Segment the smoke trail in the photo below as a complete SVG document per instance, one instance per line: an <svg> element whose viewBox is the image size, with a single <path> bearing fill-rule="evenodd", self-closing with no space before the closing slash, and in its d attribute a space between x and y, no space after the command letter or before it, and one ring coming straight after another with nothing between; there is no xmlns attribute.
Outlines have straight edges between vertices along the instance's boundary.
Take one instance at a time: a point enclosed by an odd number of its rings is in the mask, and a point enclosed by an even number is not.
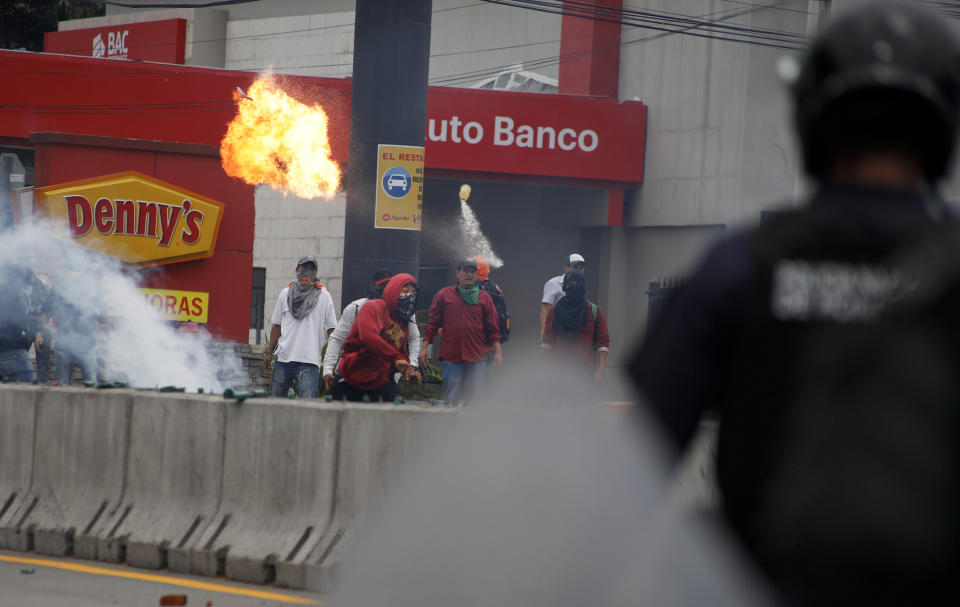
<svg viewBox="0 0 960 607"><path fill-rule="evenodd" d="M466 201L461 201L460 228L465 237L468 246L473 252L467 257L477 254L483 255L491 267L495 268L499 268L503 266L503 261L495 254L480 227L479 221L476 217L472 209Z"/></svg>
<svg viewBox="0 0 960 607"><path fill-rule="evenodd" d="M79 353L89 361L101 361L101 378L108 381L123 381L134 387L150 388L168 386L220 391L244 376L241 363L235 356L215 360L206 347L211 338L203 331L194 335L176 332L146 301L133 276L124 271L116 260L75 244L60 226L38 223L0 234L0 270L30 275L41 273L52 278L51 297L70 307L83 327L72 326L64 319L58 319L57 342L73 328L89 335L86 351Z"/></svg>
<svg viewBox="0 0 960 607"><path fill-rule="evenodd" d="M480 223L467 201L470 195L471 189L469 185L465 184L460 187L460 210L459 227L464 240L464 244L468 251L464 257L469 257L478 254L483 256L491 267L498 268L503 267L503 261L496 255L481 228Z"/></svg>

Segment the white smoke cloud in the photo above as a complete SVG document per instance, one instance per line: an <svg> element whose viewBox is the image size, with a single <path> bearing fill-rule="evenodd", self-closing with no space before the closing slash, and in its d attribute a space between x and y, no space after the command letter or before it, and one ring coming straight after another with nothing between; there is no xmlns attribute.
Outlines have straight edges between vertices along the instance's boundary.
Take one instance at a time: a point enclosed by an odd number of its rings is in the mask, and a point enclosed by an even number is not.
<svg viewBox="0 0 960 607"><path fill-rule="evenodd" d="M116 260L75 244L61 227L43 222L0 233L0 264L5 268L45 274L53 279L54 296L62 297L81 310L81 318L89 319L93 327L89 355L101 361L100 377L106 381L122 381L133 387L150 388L174 386L194 391L199 389L221 391L243 376L242 365L236 356L214 359L206 347L211 338L203 330L195 334L179 333L149 305L137 287L137 275L126 270Z"/></svg>
<svg viewBox="0 0 960 607"><path fill-rule="evenodd" d="M669 458L653 421L637 409L600 406L596 388L577 367L539 365L530 359L497 372L481 402L467 406L454 426L445 429L393 487L389 497L343 557L342 574L328 602L343 607L437 607L491 605L521 605L525 607L622 606L648 605L680 607L705 605L747 607L773 604L764 584L720 524L709 512L691 511L674 500Z"/></svg>
<svg viewBox="0 0 960 607"><path fill-rule="evenodd" d="M459 221L459 225L465 245L468 250L466 257L470 257L478 254L483 256L492 268L499 268L503 266L503 260L496 255L481 228L480 223L472 209L465 200L461 200L461 211Z"/></svg>

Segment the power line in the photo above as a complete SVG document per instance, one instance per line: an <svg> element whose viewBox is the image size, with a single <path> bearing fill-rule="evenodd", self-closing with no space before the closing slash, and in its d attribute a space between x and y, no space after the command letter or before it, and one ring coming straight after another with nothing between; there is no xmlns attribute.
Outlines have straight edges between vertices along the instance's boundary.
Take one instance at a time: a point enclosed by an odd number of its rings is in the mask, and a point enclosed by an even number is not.
<svg viewBox="0 0 960 607"><path fill-rule="evenodd" d="M685 27L661 28L659 34L598 48L560 55L554 55L522 61L523 68L546 68L573 61L620 47L624 47L660 39L667 36L680 33L688 33L693 29L700 27L720 24L724 21L767 9L777 8L787 0L778 0L762 4L744 3L746 7L723 11L695 17L684 16L688 23ZM517 61L511 63L493 66L450 75L432 77L429 84L454 85L480 80L508 72L510 68L516 65ZM497 51L510 48L561 42L558 40L459 52L449 54L460 54ZM351 66L352 62L295 66L281 66L274 69L306 69ZM697 37L722 40L727 38L707 35ZM797 50L802 46L789 46L790 50ZM500 4L500 2L483 0L488 3ZM806 38L797 33L796 38ZM430 58L447 55L437 54ZM760 46L771 46L764 44Z"/></svg>
<svg viewBox="0 0 960 607"><path fill-rule="evenodd" d="M673 29L660 33L603 47L556 56L545 57L523 62L524 69L549 67L576 60L598 53L661 39L668 36L680 33L688 33L687 31ZM500 66L431 79L431 84L452 85L478 80L505 72L516 63ZM780 0L776 2L760 5L752 5L721 16L709 22L716 22L727 20L770 8L783 4L787 0ZM689 26L689 30L698 26Z"/></svg>
<svg viewBox="0 0 960 607"><path fill-rule="evenodd" d="M601 22L606 22L626 26L687 35L697 37L792 50L799 50L805 40L805 35L787 32L721 24L701 19L685 17L674 17L668 14L633 10L613 9L582 2L555 0L482 0L488 3L515 7L544 13L561 15L565 14ZM769 5L757 5L757 8L765 8Z"/></svg>
<svg viewBox="0 0 960 607"><path fill-rule="evenodd" d="M782 7L786 0L762 3L732 0L724 1L739 5L743 8L697 16L663 12L657 13L629 8L620 11L602 10L589 12L597 7L592 4L568 0L568 4L581 11L580 17L618 23L624 26L653 30L660 33L603 47L522 61L522 69L547 68L611 50L661 39L675 34L692 35L702 38L793 50L801 49L805 36L788 32L740 26L726 27L725 21L763 10L782 10L811 14L816 14ZM431 78L430 85L453 85L471 82L510 72L517 62L484 68ZM482 0L481 2L433 11L439 12L479 6L483 4L497 4L562 15L561 3L542 0ZM220 111L231 103L215 101L154 106L117 107L107 111L123 112L167 110ZM774 45L766 42L708 33L707 32L739 32L746 36L759 33L767 37L785 35L785 40L792 40L794 44ZM482 49L435 54L430 57L489 52L560 42L552 40ZM273 69L309 69L321 67L340 67L352 65L352 62L298 66L283 66ZM935 9L960 12L955 2L923 1ZM349 97L350 91L330 91L320 94L322 98L331 99ZM72 106L68 112L103 111L103 106ZM646 22L639 26L632 21L638 13L664 26L652 26ZM0 105L0 112L7 112L28 106ZM613 19L608 16L612 13L625 12L627 19ZM125 74L155 76L157 72L132 72ZM105 70L86 73L97 74L111 73ZM45 111L39 106L32 106L34 111ZM314 29L326 29L344 26L328 26ZM50 112L62 106L48 106ZM64 71L47 73L81 73ZM266 34L272 36L282 33Z"/></svg>
<svg viewBox="0 0 960 607"><path fill-rule="evenodd" d="M217 42L231 42L241 40L268 38L280 36L285 36L342 28L353 28L355 24L351 21L347 23L274 32L201 39L190 40L186 42L193 45ZM442 13L481 6L485 4L482 0L468 4L433 10L433 14ZM172 47L178 44L177 42L165 42L146 45L136 45L137 49ZM86 47L57 52L68 54L72 52L83 52L88 50ZM55 33L69 32L74 30L63 30ZM120 27L131 24L122 24L117 27ZM255 0L243 0L247 1L257 1Z"/></svg>
<svg viewBox="0 0 960 607"><path fill-rule="evenodd" d="M599 48L593 48L562 55L552 55L523 62L523 68L544 68L584 58L596 53L661 39L674 34L688 34L693 29L718 25L725 21L763 10L777 8L787 0L780 0L763 4L743 3L745 7L728 11L722 11L697 17L683 16L689 25L681 28L674 27L661 29L660 33ZM480 80L508 72L517 62L432 78L429 84L440 85L454 85ZM167 104L163 109L190 109L196 111L218 111L230 103L211 102L203 107L194 104ZM347 91L331 91L321 94L321 98L330 99L348 97L351 93ZM335 67L353 65L349 63L302 66L289 66L283 69L304 69L320 67ZM126 75L138 75L155 76L158 72L145 71L141 72L127 72ZM13 111L14 106L0 104L0 111ZM491 49L482 49L483 52L504 49L511 47L496 47ZM106 70L88 73L101 75L111 73ZM90 110L101 111L103 106L89 106ZM723 37L703 36L707 38L723 40ZM83 111L81 107L76 107L71 111ZM46 73L79 73L66 71ZM467 5L459 8L464 8L476 5ZM155 110L160 108L142 108ZM545 44L549 42L543 42L534 44ZM711 19L712 15L720 15Z"/></svg>
<svg viewBox="0 0 960 607"><path fill-rule="evenodd" d="M602 15L613 18L625 15L629 18L648 19L665 23L673 22L679 25L690 25L705 24L703 18L667 11L655 11L627 7L617 8L600 5L582 0L554 0L550 2L542 0L513 0L517 2L533 3L552 6L564 9L568 7L574 7L577 11L588 17L595 15ZM773 30L721 23L717 24L713 22L707 26L713 29L787 36L796 38L796 33L780 30ZM773 2L768 2L764 4L752 4L753 7L764 8L771 6Z"/></svg>
<svg viewBox="0 0 960 607"><path fill-rule="evenodd" d="M567 2L581 9L581 18L594 18L583 9L595 10L600 14L618 14L623 11L629 18L636 15L663 17L662 23L676 23L685 22L694 26L706 25L716 31L719 27L716 20L709 22L703 20L711 14L698 17L665 11L655 12L627 7L620 9L613 9L582 2ZM673 27L662 28L646 27L668 34L681 33L709 39L758 44L780 48L785 46L767 44L753 40L744 40L727 36L718 36L700 32L691 33L692 27L681 28ZM226 41L277 36L344 27L352 27L352 23L303 29L198 41L192 43ZM808 14L817 14L781 6L784 2L755 3L743 0L722 0L749 8L745 12L733 12L728 18L763 9L777 10ZM529 4L551 4L543 1L537 3L521 0L483 0L474 3L434 10L438 13L480 6L484 4L499 4L529 9ZM554 40L435 54L430 58L467 54L494 52L516 48L555 43L559 41ZM756 32L789 36L794 44L785 45L792 50L802 48L803 34L734 26L745 32ZM352 61L339 63L275 66L274 69L297 70L344 67L353 65ZM564 58L556 56L524 61L525 66L549 67L564 62ZM518 63L514 61L509 64L490 67L469 73L481 78L501 73ZM927 4L942 11L959 11L955 2L945 2L934 0L922 0ZM625 47L638 42L659 39L660 35L625 42L620 45ZM623 25L644 28L628 19L616 19ZM436 82L453 82L457 75L435 78ZM539 11L559 14L558 7L563 7L560 2L552 2L553 11ZM471 75L459 79L464 82L475 77ZM266 69L261 67L249 67L241 69ZM583 55L576 55L569 60L575 60ZM599 20L608 20L600 16Z"/></svg>
<svg viewBox="0 0 960 607"><path fill-rule="evenodd" d="M205 2L184 2L180 3L172 2L163 3L157 2L124 2L113 0L87 0L89 2L128 8L202 8L232 5L248 3L258 1L256 0L209 0Z"/></svg>
<svg viewBox="0 0 960 607"><path fill-rule="evenodd" d="M649 21L651 15L663 19L662 23L672 23L672 27L660 27L648 25L647 29L653 29L669 33L685 33L703 38L760 44L766 46L785 47L748 39L744 40L736 37L709 34L711 26L716 31L726 28L734 28L730 31L756 32L759 36L768 38L778 35L792 36L795 43L787 48L795 48L796 41L803 38L798 34L727 25L719 22L723 20L707 21L703 18L711 15L695 17L679 13L642 11L629 9L624 9L629 16L641 14ZM327 26L243 36L235 36L227 38L192 41L193 44L225 40L230 41L246 39L256 39L352 26L354 24L340 24ZM475 3L435 10L436 13L458 10L489 4L500 4L530 8L522 5L524 0L513 0L509 2L502 0L482 0ZM483 52L494 52L508 49L550 43L543 42L487 48L470 51L461 51L432 55L431 58L459 54L469 54ZM274 66L274 69L297 70L344 67L353 65L352 61L340 63ZM611 9L600 7L587 3L568 0L568 3L581 11L581 17L590 18L589 14L583 13L583 9L596 9L603 13L611 14ZM781 8L774 3L758 4L740 2L752 9L739 12L733 11L729 16L737 16L765 8ZM516 62L507 65L484 69L486 77L508 68ZM563 3L553 2L551 11L539 11L558 14L558 7L562 7ZM706 32L690 32L700 26L708 28ZM622 20L625 25L639 26L628 20ZM528 0L527 4L551 4L547 2L533 3ZM600 16L597 20L609 20ZM243 68L247 69L265 69L263 68Z"/></svg>
<svg viewBox="0 0 960 607"><path fill-rule="evenodd" d="M768 9L807 15L820 15L820 11L811 11L778 6L770 6ZM742 0L721 0L721 1L739 5L754 6L759 6L755 3Z"/></svg>

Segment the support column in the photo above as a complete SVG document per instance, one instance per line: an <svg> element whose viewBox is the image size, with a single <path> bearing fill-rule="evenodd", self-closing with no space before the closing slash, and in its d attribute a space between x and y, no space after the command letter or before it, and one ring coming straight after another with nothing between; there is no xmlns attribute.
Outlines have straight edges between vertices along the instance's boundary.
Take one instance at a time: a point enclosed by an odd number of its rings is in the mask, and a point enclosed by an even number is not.
<svg viewBox="0 0 960 607"><path fill-rule="evenodd" d="M565 2L561 25L561 42L558 87L558 92L562 94L603 96L614 99L618 97L621 25L615 22L621 15L623 0L586 0L578 2Z"/></svg>
<svg viewBox="0 0 960 607"><path fill-rule="evenodd" d="M627 314L633 314L633 307L627 305L627 289L631 281L636 279L629 269L629 250L626 230L618 225L604 229L601 238L601 257L598 264L593 264L599 288L598 296L607 317L608 327L611 337L611 351L606 363L611 367L618 367L625 364L625 357L636 335L628 332Z"/></svg>
<svg viewBox="0 0 960 607"><path fill-rule="evenodd" d="M389 185L391 194L402 194L404 172L378 175L378 145L424 147L432 4L432 0L356 0L351 113L351 134L347 174L347 187L341 307L364 294L375 269L388 266L394 273L406 272L418 276L420 240L420 216L401 223L405 228L375 227L387 214L377 209L378 188L382 198ZM422 185L422 175L408 170L407 188L413 186L410 179ZM380 163L379 172L390 171L397 154L394 158Z"/></svg>

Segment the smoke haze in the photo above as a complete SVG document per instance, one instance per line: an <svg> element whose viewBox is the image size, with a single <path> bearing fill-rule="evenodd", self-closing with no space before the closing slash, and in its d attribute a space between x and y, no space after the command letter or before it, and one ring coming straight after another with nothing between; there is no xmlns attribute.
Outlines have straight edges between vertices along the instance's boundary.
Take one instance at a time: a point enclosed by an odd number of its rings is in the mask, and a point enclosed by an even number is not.
<svg viewBox="0 0 960 607"><path fill-rule="evenodd" d="M343 607L438 607L484 605L513 605L553 607L595 605L728 605L740 607L770 604L768 595L713 517L679 507L657 433L635 409L608 407L597 402L590 384L568 369L540 367L531 363L501 372L482 404L466 407L455 425L432 445L383 506L380 515L343 564L343 576L329 603Z"/></svg>
<svg viewBox="0 0 960 607"><path fill-rule="evenodd" d="M62 298L80 310L80 318L101 319L92 330L97 339L89 345L90 355L101 360L103 380L122 381L133 387L150 388L169 386L182 387L192 391L200 389L220 391L244 377L242 366L236 357L214 359L206 347L211 338L202 329L195 335L176 332L146 301L136 284L134 275L124 272L116 260L73 243L60 225L56 227L43 223L34 223L0 234L0 268L33 274L41 273L53 278L53 295Z"/></svg>

